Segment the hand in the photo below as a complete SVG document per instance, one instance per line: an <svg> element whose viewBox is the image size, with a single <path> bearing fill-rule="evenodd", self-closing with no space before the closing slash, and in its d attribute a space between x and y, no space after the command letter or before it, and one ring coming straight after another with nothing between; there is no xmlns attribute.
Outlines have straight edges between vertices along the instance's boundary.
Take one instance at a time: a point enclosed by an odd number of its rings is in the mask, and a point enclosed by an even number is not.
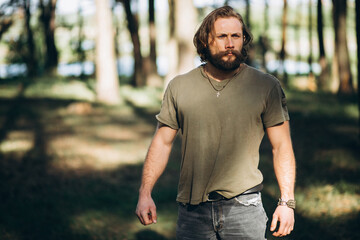
<svg viewBox="0 0 360 240"><path fill-rule="evenodd" d="M157 222L156 207L154 202L152 198L150 197L145 197L139 196L138 204L137 205L136 212L135 212L140 222L144 225L148 225Z"/></svg>
<svg viewBox="0 0 360 240"><path fill-rule="evenodd" d="M270 228L270 231L275 231L278 221L280 224L278 231L273 233L273 236L280 237L286 236L286 235L290 234L294 227L295 220L294 217L294 210L286 206L278 206L275 211L273 215L273 217Z"/></svg>

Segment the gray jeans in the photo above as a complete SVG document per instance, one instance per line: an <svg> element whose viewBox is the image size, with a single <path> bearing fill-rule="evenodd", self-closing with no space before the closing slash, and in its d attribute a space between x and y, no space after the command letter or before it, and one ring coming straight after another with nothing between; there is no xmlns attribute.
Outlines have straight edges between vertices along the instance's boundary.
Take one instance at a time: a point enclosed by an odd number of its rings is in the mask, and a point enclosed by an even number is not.
<svg viewBox="0 0 360 240"><path fill-rule="evenodd" d="M206 240L204 239L215 240L221 239L226 240L239 240L243 239L250 240L264 240L265 238L266 226L268 219L262 204L261 193L252 193L254 194L241 195L235 198L213 202L207 202L196 205L189 205L179 204L178 220L176 234L178 240Z"/></svg>

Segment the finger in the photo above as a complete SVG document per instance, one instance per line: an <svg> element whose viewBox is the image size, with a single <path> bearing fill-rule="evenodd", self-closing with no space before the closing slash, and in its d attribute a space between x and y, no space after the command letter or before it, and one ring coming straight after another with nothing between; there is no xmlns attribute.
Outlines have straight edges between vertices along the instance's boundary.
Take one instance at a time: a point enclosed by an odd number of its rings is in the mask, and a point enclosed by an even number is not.
<svg viewBox="0 0 360 240"><path fill-rule="evenodd" d="M150 214L152 222L152 223L156 223L157 221L157 219L156 208L151 208L150 210Z"/></svg>
<svg viewBox="0 0 360 240"><path fill-rule="evenodd" d="M148 211L143 211L141 214L141 216L143 220L143 225L148 225L152 223L151 216L150 212Z"/></svg>
<svg viewBox="0 0 360 240"><path fill-rule="evenodd" d="M144 226L144 221L142 217L140 212L138 211L135 212L135 213L142 225L143 224Z"/></svg>
<svg viewBox="0 0 360 240"><path fill-rule="evenodd" d="M274 213L273 218L271 224L270 231L274 231L276 228L278 220L278 216L275 214Z"/></svg>
<svg viewBox="0 0 360 240"><path fill-rule="evenodd" d="M286 235L287 227L285 223L284 222L280 222L280 224L279 228L277 232L281 235L285 235L284 234Z"/></svg>

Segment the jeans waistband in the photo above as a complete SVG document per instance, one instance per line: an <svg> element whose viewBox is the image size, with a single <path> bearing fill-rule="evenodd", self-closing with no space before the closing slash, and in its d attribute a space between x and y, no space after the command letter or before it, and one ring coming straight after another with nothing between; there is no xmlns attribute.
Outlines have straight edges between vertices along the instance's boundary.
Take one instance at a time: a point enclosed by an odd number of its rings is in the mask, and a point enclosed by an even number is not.
<svg viewBox="0 0 360 240"><path fill-rule="evenodd" d="M236 197L243 195L250 194L260 192L263 188L263 184L260 184L253 187L234 197ZM215 191L212 192L210 192L208 196L208 201L216 201L228 199L223 196Z"/></svg>

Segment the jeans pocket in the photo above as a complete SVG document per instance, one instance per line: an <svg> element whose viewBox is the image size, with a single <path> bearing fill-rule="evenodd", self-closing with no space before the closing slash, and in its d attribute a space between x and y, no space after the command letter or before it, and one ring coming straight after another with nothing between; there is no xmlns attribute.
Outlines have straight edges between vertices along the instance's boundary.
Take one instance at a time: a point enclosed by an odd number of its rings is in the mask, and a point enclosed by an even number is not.
<svg viewBox="0 0 360 240"><path fill-rule="evenodd" d="M235 201L240 204L244 206L258 206L262 203L261 200L261 193L254 193L252 194L240 195L234 198Z"/></svg>

